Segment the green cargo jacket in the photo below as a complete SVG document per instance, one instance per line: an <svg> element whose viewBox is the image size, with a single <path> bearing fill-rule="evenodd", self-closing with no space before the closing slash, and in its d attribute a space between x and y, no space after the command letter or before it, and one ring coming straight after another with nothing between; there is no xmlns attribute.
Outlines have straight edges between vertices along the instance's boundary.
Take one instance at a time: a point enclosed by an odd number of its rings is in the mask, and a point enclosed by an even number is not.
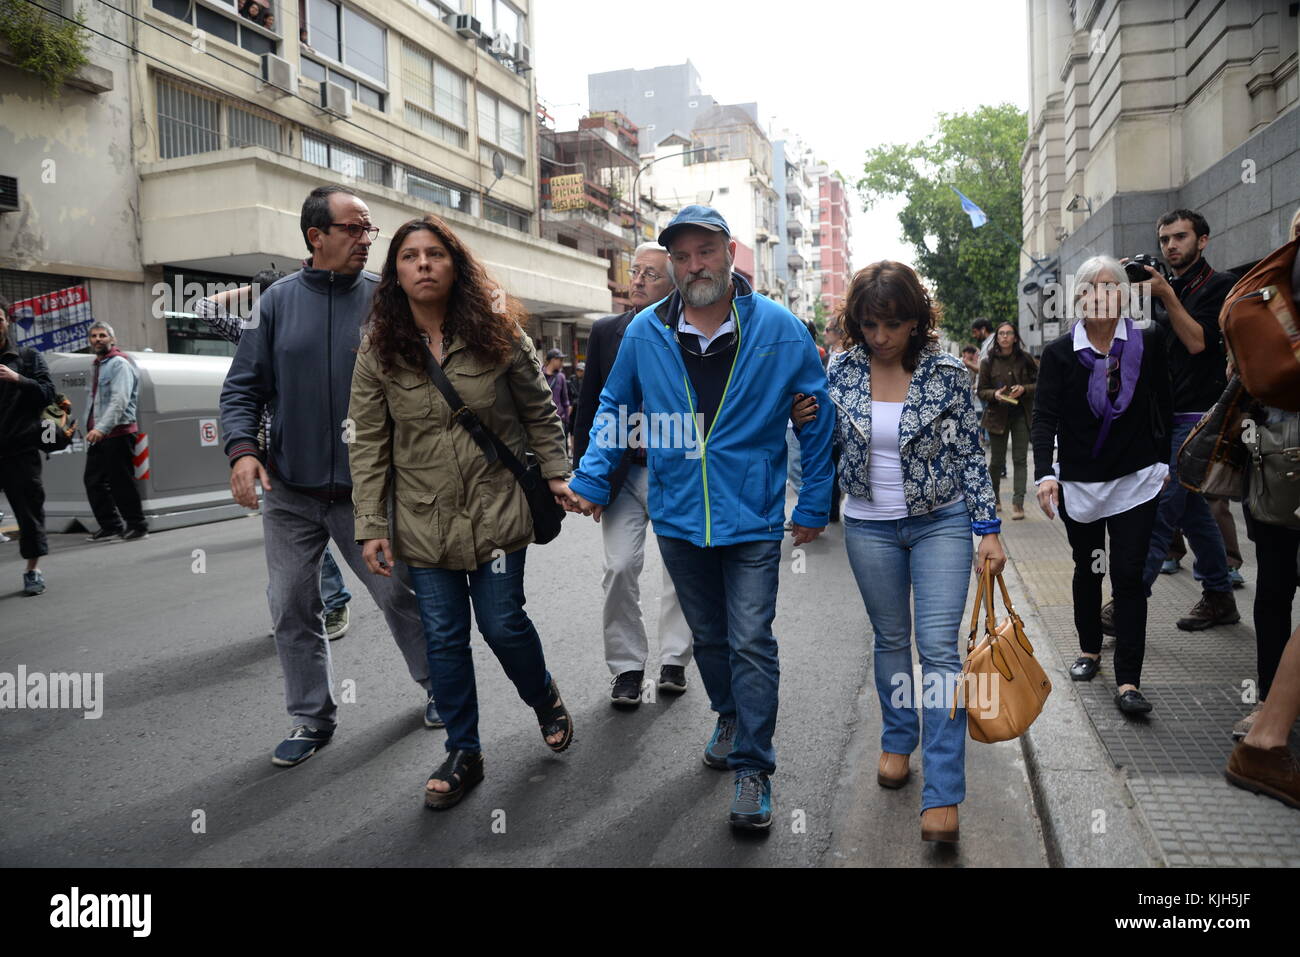
<svg viewBox="0 0 1300 957"><path fill-rule="evenodd" d="M363 339L352 378L349 415L354 433L349 444L356 540L389 538L396 557L412 566L471 571L494 557L494 550L510 553L532 542L532 519L524 492L511 472L500 462L489 464L467 430L451 420L452 410L422 369L416 369L400 358L389 374L383 370L367 339ZM522 460L530 449L540 464L544 478L568 478L570 473L563 430L532 341L521 333L510 361L493 365L476 357L458 336L451 341L442 368L463 401ZM387 505L392 475L395 527L390 530Z"/></svg>

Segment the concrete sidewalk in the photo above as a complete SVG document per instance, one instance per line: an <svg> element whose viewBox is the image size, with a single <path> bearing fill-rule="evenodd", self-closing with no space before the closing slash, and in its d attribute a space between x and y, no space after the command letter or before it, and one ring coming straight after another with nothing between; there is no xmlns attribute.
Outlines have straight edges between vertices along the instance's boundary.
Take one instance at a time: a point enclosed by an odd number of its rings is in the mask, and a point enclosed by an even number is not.
<svg viewBox="0 0 1300 957"><path fill-rule="evenodd" d="M1072 563L1062 521L1048 521L1031 498L1025 521L1013 522L1004 513L1003 538L1009 557L1007 584L1055 689L1043 714L1022 741L1051 862L1057 866L1300 866L1300 814L1276 801L1229 786L1221 774L1232 748L1231 726L1253 706L1242 699L1257 680L1252 612L1255 572L1253 544L1247 539L1239 506L1233 505L1243 552L1246 587L1235 592L1242 623L1198 632L1181 632L1173 625L1200 597L1200 585L1192 579L1189 554L1180 573L1158 577L1150 603L1142 689L1155 708L1146 718L1127 718L1115 707L1111 638L1105 639L1102 673L1090 683L1072 682L1066 669L1079 654L1071 598ZM1292 746L1300 749L1300 736L1293 734Z"/></svg>

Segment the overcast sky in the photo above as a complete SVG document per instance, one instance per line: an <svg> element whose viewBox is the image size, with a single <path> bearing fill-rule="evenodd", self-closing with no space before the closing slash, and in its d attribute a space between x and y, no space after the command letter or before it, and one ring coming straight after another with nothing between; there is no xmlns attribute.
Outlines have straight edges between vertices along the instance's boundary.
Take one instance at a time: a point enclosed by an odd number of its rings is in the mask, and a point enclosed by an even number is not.
<svg viewBox="0 0 1300 957"><path fill-rule="evenodd" d="M756 101L766 126L793 129L852 184L859 177L865 151L875 145L918 140L932 129L938 112L961 112L1004 101L1028 108L1028 59L1024 0L913 0L906 2L819 0L724 2L717 0L657 0L651 4L611 0L591 5L573 0L533 0L533 51L538 93L557 118L557 129L572 129L587 109L587 74L626 68L643 69L690 60L700 74L702 91L725 103ZM896 219L899 203L862 212L853 190L853 260L857 267L882 258L911 260Z"/></svg>

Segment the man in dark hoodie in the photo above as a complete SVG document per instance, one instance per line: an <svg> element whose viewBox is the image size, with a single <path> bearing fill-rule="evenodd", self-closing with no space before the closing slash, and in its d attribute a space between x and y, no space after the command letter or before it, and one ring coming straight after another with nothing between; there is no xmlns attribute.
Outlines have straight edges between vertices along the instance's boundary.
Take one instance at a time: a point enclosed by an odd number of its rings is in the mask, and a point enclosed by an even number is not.
<svg viewBox="0 0 1300 957"><path fill-rule="evenodd" d="M262 486L263 531L270 583L268 593L292 730L271 758L277 766L296 766L331 740L338 717L318 579L322 557L330 538L381 609L413 678L429 693L426 645L418 609L404 565L391 578L369 574L354 536L347 411L355 353L379 277L363 269L378 228L371 226L368 207L353 191L340 185L314 188L303 205L300 226L311 256L302 269L274 283L261 297L241 339L221 396L221 414L226 450L232 466L231 489L236 502L250 509L258 506L255 483ZM264 408L273 412L265 453L259 448L258 433ZM426 726L443 726L431 696L424 709Z"/></svg>

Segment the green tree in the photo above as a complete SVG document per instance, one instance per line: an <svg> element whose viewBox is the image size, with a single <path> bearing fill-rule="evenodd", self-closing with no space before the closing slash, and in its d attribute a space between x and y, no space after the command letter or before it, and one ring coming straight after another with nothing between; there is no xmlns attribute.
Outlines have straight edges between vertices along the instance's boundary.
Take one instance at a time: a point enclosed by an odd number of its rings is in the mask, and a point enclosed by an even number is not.
<svg viewBox="0 0 1300 957"><path fill-rule="evenodd" d="M899 216L903 239L915 249L914 268L929 282L944 310L943 328L953 340L967 341L971 319L983 315L998 321L1016 318L1020 252L1018 238L1021 234L1021 178L1019 162L1027 134L1027 114L1009 103L960 114L939 113L936 131L920 143L878 146L868 151L862 178L856 184L864 209L887 197L905 196L906 204ZM989 216L989 223L974 229L951 186L963 192Z"/></svg>
<svg viewBox="0 0 1300 957"><path fill-rule="evenodd" d="M13 49L18 67L36 74L42 81L46 91L53 100L61 97L63 84L88 62L86 42L81 27L84 23L84 10L79 10L69 19L62 19L26 0L0 0L0 35Z"/></svg>

